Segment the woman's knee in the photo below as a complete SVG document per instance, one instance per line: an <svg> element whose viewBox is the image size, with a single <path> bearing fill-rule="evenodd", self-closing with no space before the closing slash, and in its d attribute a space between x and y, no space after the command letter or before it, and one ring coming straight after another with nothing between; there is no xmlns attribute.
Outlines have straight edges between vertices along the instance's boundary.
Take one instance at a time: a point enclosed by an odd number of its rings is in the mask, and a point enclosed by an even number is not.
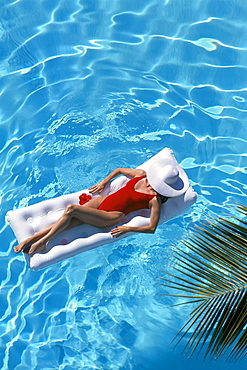
<svg viewBox="0 0 247 370"><path fill-rule="evenodd" d="M75 207L77 207L73 204L68 204L70 205L67 205L65 212L67 215L72 216L75 211Z"/></svg>

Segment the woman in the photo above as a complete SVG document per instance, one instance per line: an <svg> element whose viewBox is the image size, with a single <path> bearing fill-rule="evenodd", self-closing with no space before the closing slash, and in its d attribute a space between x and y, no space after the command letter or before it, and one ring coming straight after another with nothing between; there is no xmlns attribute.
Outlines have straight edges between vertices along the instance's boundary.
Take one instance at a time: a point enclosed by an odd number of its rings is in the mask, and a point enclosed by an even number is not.
<svg viewBox="0 0 247 370"><path fill-rule="evenodd" d="M139 209L148 208L151 210L150 217L150 222L148 226L137 227L123 226L116 226L111 231L112 237L118 237L127 232L154 233L158 225L161 207L162 202L166 201L169 196L177 196L186 191L189 185L187 176L181 167L174 161L174 163L166 163L161 172L157 171L157 168L152 166L147 173L140 169L119 168L115 170L103 180L89 189L92 194L102 192L108 182L115 177L122 174L128 177L132 178L125 186L116 192L107 196L98 196L81 206L72 204L68 205L62 216L57 222L35 234L24 241L14 248L15 253L24 252L30 254L40 251L44 251L49 240L60 232L70 229L83 223L98 227L110 227L120 222L126 214Z"/></svg>

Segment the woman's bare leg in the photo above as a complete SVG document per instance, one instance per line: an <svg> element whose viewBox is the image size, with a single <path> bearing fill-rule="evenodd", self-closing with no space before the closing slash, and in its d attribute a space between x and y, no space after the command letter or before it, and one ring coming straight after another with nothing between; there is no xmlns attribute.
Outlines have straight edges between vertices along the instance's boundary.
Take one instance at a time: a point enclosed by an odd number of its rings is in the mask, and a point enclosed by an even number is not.
<svg viewBox="0 0 247 370"><path fill-rule="evenodd" d="M21 252L28 253L32 244L36 242L49 233L52 228L54 224L53 224L38 232L32 236L31 236L22 242L18 245L14 247L14 249L15 253L19 253ZM77 219L73 218L70 223L69 225L64 231L68 230L81 224L81 221Z"/></svg>
<svg viewBox="0 0 247 370"><path fill-rule="evenodd" d="M79 220L79 223L87 223L93 226L100 227L107 227L112 226L121 220L125 215L121 212L108 212L85 206L69 205L60 219L54 224L51 227L45 235L40 237L38 241L33 243L28 253L32 254L36 252L45 250L46 245L49 240L56 235L69 227L72 219Z"/></svg>
<svg viewBox="0 0 247 370"><path fill-rule="evenodd" d="M15 253L20 253L22 250L24 253L26 248L26 253L28 252L31 245L39 240L49 233L54 224L53 224L31 236L16 246L14 248ZM86 206L97 209L105 197L104 196L100 196L91 200L81 207ZM78 221L80 220L72 219L70 224L67 228L67 230L79 225L82 222Z"/></svg>
<svg viewBox="0 0 247 370"><path fill-rule="evenodd" d="M15 253L19 253L29 247L29 246L43 237L49 232L52 226L51 224L50 226L31 236L22 242L18 245L14 247L14 249Z"/></svg>

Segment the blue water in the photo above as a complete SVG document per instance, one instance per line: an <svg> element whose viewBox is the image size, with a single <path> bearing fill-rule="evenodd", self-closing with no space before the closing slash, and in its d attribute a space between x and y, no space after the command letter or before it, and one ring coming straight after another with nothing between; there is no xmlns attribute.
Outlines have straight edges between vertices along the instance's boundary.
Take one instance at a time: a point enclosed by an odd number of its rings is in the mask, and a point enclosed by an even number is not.
<svg viewBox="0 0 247 370"><path fill-rule="evenodd" d="M246 360L237 364L227 364L223 359L212 363L193 357L189 359L181 355L182 345L173 351L170 341L188 317L189 307L165 308L172 300L157 294L163 291L158 283L171 246L185 236L187 228L208 214L215 215L224 213L225 205L236 201L246 205L246 179L247 43L246 34L247 2L242 0L69 0L0 0L0 170L1 174L0 197L1 206L0 325L0 368L6 370L58 370L95 369L197 370L246 369ZM185 215L160 227L154 236L139 234L110 245L93 250L38 272L28 271L22 256L14 254L12 249L16 241L10 228L5 221L5 215L8 210L85 188L95 183L116 167L138 166L167 145L172 148L178 160L186 170L193 186L199 195L197 204Z"/></svg>

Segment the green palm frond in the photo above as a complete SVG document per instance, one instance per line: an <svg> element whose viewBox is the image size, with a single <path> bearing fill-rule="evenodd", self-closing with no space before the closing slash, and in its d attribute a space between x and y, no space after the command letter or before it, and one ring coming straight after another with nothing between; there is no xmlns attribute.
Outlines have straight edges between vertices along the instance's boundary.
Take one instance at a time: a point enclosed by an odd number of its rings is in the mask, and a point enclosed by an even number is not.
<svg viewBox="0 0 247 370"><path fill-rule="evenodd" d="M247 232L247 223L238 216L205 222L198 227L182 243L187 249L176 247L173 252L173 258L171 268L176 271L176 274L165 272L166 278L161 278L164 282L164 286L175 289L185 293L167 294L168 296L181 297L189 299L184 303L192 303L197 305L190 314L190 318L176 336L177 344L190 333L190 335L184 349L185 353L190 356L195 352L199 353L205 348L204 356L214 359L226 354L230 360L242 359L247 353ZM242 217L247 215L247 207L239 205L236 209Z"/></svg>

